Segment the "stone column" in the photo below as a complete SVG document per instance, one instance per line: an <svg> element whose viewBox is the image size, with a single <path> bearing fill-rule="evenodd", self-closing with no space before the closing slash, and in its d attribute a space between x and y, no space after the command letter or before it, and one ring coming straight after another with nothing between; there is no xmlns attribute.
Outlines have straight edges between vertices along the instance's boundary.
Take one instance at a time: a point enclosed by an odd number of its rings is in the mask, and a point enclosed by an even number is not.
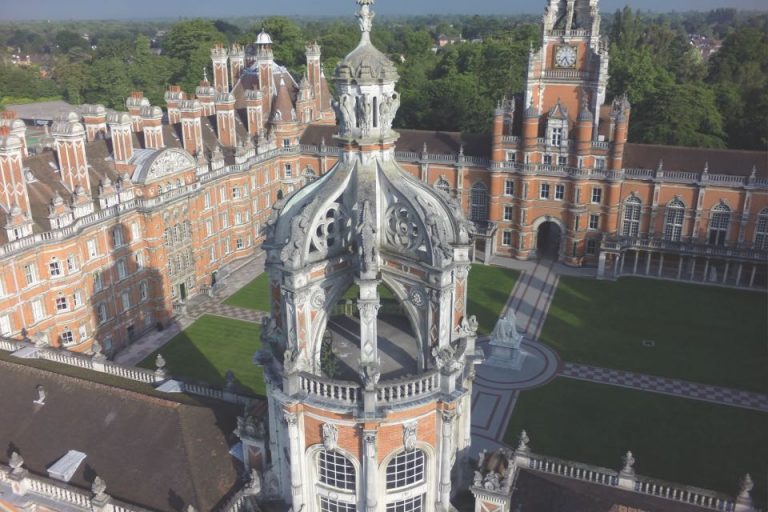
<svg viewBox="0 0 768 512"><path fill-rule="evenodd" d="M741 263L739 263L737 271L736 282L736 286L740 286L741 281L741 277L743 269L743 264Z"/></svg>
<svg viewBox="0 0 768 512"><path fill-rule="evenodd" d="M450 500L451 486L451 465L453 446L453 424L456 414L452 411L443 411L442 416L441 460L439 491L439 502L440 506L439 510L443 512L450 512L451 508Z"/></svg>
<svg viewBox="0 0 768 512"><path fill-rule="evenodd" d="M291 494L293 510L300 510L303 508L302 479L301 466L302 468L301 453L299 445L299 439L298 418L295 413L288 412L284 412L284 416L288 429L288 435L290 447L290 452Z"/></svg>
<svg viewBox="0 0 768 512"><path fill-rule="evenodd" d="M639 251L637 250L635 250L635 256L634 261L633 274L637 274L637 270L639 259Z"/></svg>
<svg viewBox="0 0 768 512"><path fill-rule="evenodd" d="M364 453L363 466L365 481L365 508L366 512L377 512L377 488L376 484L378 471L377 454L377 445L376 447L377 434L377 430L363 430L363 447ZM294 511L296 509L294 504Z"/></svg>
<svg viewBox="0 0 768 512"><path fill-rule="evenodd" d="M664 256L664 255L662 252L660 255L660 259L658 272L657 277L661 277L663 272Z"/></svg>
<svg viewBox="0 0 768 512"><path fill-rule="evenodd" d="M726 260L725 268L723 274L722 283L725 284L727 280L728 274L729 274L730 262Z"/></svg>
<svg viewBox="0 0 768 512"><path fill-rule="evenodd" d="M749 286L750 288L754 286L755 277L756 275L756 271L757 265L753 264L752 270L751 273Z"/></svg>
<svg viewBox="0 0 768 512"><path fill-rule="evenodd" d="M598 279L603 279L605 276L606 257L606 253L605 252L601 252L599 256L599 258L597 274Z"/></svg>

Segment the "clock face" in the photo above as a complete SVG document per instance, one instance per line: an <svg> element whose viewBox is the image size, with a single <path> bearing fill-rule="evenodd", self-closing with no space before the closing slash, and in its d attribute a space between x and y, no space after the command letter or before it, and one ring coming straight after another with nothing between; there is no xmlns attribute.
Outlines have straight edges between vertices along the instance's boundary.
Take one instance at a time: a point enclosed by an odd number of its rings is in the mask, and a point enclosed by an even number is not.
<svg viewBox="0 0 768 512"><path fill-rule="evenodd" d="M557 46L555 53L555 66L563 68L570 68L575 67L577 55L576 47L567 45Z"/></svg>

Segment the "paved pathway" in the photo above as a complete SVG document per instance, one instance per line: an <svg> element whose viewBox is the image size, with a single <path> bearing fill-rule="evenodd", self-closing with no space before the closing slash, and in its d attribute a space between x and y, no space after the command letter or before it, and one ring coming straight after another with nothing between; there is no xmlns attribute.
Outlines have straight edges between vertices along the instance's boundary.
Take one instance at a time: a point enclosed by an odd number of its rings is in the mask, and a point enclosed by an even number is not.
<svg viewBox="0 0 768 512"><path fill-rule="evenodd" d="M657 393L726 405L768 412L768 395L735 389L702 384L693 382L630 372L571 363L565 363L560 375L569 378Z"/></svg>

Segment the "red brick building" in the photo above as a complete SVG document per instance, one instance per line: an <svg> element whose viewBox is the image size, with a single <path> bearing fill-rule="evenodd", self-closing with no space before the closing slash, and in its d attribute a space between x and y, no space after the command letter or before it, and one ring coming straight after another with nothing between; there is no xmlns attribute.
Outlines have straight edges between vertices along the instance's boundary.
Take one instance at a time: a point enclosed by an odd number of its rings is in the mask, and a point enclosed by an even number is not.
<svg viewBox="0 0 768 512"><path fill-rule="evenodd" d="M0 120L0 255L0 333L87 352L96 338L108 352L117 350L146 330L167 323L188 298L208 291L227 270L257 253L273 203L327 172L339 158L333 104L320 64L320 49L315 43L307 46L307 75L299 82L273 60L271 38L262 32L248 54L241 46L212 48L213 84L204 78L192 97L172 85L167 92L165 109L150 104L139 91L126 100L126 112L108 112L101 106L83 106L80 113L63 112L51 126L49 150L29 156L23 123L7 111ZM475 258L486 260L495 255L527 259L547 253L570 265L596 265L599 277L639 274L747 287L764 286L768 241L768 166L765 153L641 145L626 142L632 107L625 98L606 98L608 52L601 38L596 0L561 4L552 0L544 17L541 49L530 54L526 88L519 97L499 102L489 136L401 130L394 157L413 176L458 199L468 217L476 223Z"/></svg>

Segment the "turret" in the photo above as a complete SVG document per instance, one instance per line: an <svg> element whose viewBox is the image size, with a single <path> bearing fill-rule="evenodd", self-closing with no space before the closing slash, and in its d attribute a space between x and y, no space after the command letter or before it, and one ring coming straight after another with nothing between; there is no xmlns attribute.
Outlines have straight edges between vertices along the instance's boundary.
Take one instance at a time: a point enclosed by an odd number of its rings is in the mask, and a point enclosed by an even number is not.
<svg viewBox="0 0 768 512"><path fill-rule="evenodd" d="M227 92L222 93L218 93L215 100L217 127L217 134L219 142L223 147L235 147L237 143L237 139L235 121L235 99L233 95Z"/></svg>
<svg viewBox="0 0 768 512"><path fill-rule="evenodd" d="M16 112L7 110L0 112L0 127L8 127L10 134L15 136L20 140L22 154L25 159L28 155L28 152L26 140L26 125L21 119L17 119Z"/></svg>
<svg viewBox="0 0 768 512"><path fill-rule="evenodd" d="M259 85L265 101L264 110L269 112L273 96L277 94L274 83L273 70L273 63L272 41L270 36L263 29L257 37L255 44L256 50L256 61L258 65L259 81Z"/></svg>
<svg viewBox="0 0 768 512"><path fill-rule="evenodd" d="M523 145L526 153L530 153L536 150L538 142L540 115L537 108L532 105L530 105L524 113L523 126Z"/></svg>
<svg viewBox="0 0 768 512"><path fill-rule="evenodd" d="M203 146L201 124L202 106L198 100L181 100L179 104L181 117L183 144L184 149L192 155L196 155L203 150Z"/></svg>
<svg viewBox="0 0 768 512"><path fill-rule="evenodd" d="M261 91L253 90L245 90L245 99L247 115L248 131L251 136L261 136L264 128L263 105L263 96Z"/></svg>
<svg viewBox="0 0 768 512"><path fill-rule="evenodd" d="M164 142L162 122L163 113L159 107L154 106L144 106L141 110L144 138L144 144L146 149L161 149L165 147Z"/></svg>
<svg viewBox="0 0 768 512"><path fill-rule="evenodd" d="M166 102L166 106L168 115L169 124L177 124L180 122L181 118L179 107L179 102L184 99L186 99L186 96L179 85L171 85L165 93L164 98Z"/></svg>
<svg viewBox="0 0 768 512"><path fill-rule="evenodd" d="M322 96L321 92L322 82L321 52L320 47L315 41L306 46L307 77L311 90L314 103L312 107L314 118L319 118L322 107Z"/></svg>
<svg viewBox="0 0 768 512"><path fill-rule="evenodd" d="M230 49L229 53L231 80L231 86L234 87L240 77L245 66L245 50L238 44L233 44Z"/></svg>
<svg viewBox="0 0 768 512"><path fill-rule="evenodd" d="M400 102L395 88L398 77L394 64L371 44L372 0L358 0L358 19L362 33L360 44L338 64L334 79L340 99L335 106L340 123L336 139L342 150L337 162L325 176L275 204L264 245L272 299L271 317L264 323L263 342L271 348L256 355L266 374L271 456L265 479L276 482L275 491L292 510L338 510L414 510L451 512L452 471L466 466L470 436L471 362L480 355L475 350L477 320L465 316L469 255L469 225L457 203L402 170L393 155L397 134L391 127ZM394 343L380 292L386 284L397 294L397 302L404 304L398 324L413 326L402 343ZM357 312L339 331L336 306L351 286L355 286ZM330 364L341 336L352 340L341 364ZM244 444L251 443L247 417L238 432ZM279 92L274 113L286 118Z"/></svg>
<svg viewBox="0 0 768 512"><path fill-rule="evenodd" d="M202 115L207 117L215 115L215 105L216 89L212 87L208 79L206 70L204 70L203 80L201 81L196 89L196 96L202 108Z"/></svg>
<svg viewBox="0 0 768 512"><path fill-rule="evenodd" d="M108 115L107 120L111 135L113 156L116 168L119 170L125 169L129 163L133 155L132 124L130 115L124 112L113 112Z"/></svg>
<svg viewBox="0 0 768 512"><path fill-rule="evenodd" d="M229 79L228 64L228 50L220 43L216 43L211 50L211 56L213 71L214 87L217 92L229 92Z"/></svg>
<svg viewBox="0 0 768 512"><path fill-rule="evenodd" d="M30 204L26 182L24 178L22 142L18 136L12 134L9 126L0 126L0 185L2 185L0 192L0 205L8 212L17 214L9 216L9 221L6 227L8 239L12 241L31 234L31 217Z"/></svg>
<svg viewBox="0 0 768 512"><path fill-rule="evenodd" d="M594 117L590 109L587 96L583 95L581 99L580 109L577 118L576 126L577 156L583 159L592 153L592 143L593 135Z"/></svg>
<svg viewBox="0 0 768 512"><path fill-rule="evenodd" d="M623 166L623 158L625 146L628 138L628 130L631 107L626 94L621 97L614 100L611 116L611 120L614 127L611 161L610 169L615 170L620 170Z"/></svg>
<svg viewBox="0 0 768 512"><path fill-rule="evenodd" d="M73 191L79 186L83 188L87 195L91 189L90 184L87 158L85 150L85 130L79 120L79 114L72 112L57 116L51 127L51 133L54 139L56 151L62 182L68 190Z"/></svg>
<svg viewBox="0 0 768 512"><path fill-rule="evenodd" d="M141 108L145 106L149 106L150 104L148 99L144 97L142 92L134 91L126 100L126 107L132 121L132 130L137 133L142 131L142 125Z"/></svg>
<svg viewBox="0 0 768 512"><path fill-rule="evenodd" d="M89 142L101 138L105 138L107 133L106 116L106 111L103 105L98 104L96 105L82 105L82 114L86 132L86 137Z"/></svg>

